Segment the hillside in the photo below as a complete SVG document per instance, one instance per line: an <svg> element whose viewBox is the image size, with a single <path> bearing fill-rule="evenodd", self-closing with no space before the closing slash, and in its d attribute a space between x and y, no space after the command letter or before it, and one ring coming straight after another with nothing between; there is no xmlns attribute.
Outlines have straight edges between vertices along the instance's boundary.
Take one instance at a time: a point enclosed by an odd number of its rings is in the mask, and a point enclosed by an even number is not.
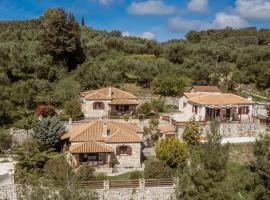
<svg viewBox="0 0 270 200"><path fill-rule="evenodd" d="M79 44L76 54L70 54L68 47L61 56L48 51L44 51L44 32L46 24L44 17L38 19L23 21L0 21L0 125L5 126L12 124L17 124L33 113L37 106L42 103L52 104L60 108L65 101L75 98L79 93L79 91L101 87L109 84L120 85L124 83L135 84L142 88L151 89L156 93L163 95L180 95L186 87L193 84L218 85L225 91L233 91L240 85L245 85L258 91L263 95L269 95L270 79L270 30L266 29L258 30L254 28L232 30L234 29L211 30L199 32L190 32L185 40L172 40L161 43L134 37L123 37L119 31L107 32L84 27L70 31L74 37L79 37L80 41L72 42L68 45ZM78 26L70 16L73 27Z"/></svg>

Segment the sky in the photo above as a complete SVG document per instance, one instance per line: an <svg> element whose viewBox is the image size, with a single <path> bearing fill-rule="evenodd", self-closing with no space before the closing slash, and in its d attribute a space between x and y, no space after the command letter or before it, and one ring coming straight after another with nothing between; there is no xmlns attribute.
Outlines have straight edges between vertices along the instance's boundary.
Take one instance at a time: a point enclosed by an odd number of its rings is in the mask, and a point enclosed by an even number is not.
<svg viewBox="0 0 270 200"><path fill-rule="evenodd" d="M72 12L75 16L79 23L84 16L87 26L95 29L106 30L120 30L124 36L134 36L161 41L183 38L188 31L193 30L200 31L198 30L215 29L229 27L238 28L247 27L270 28L270 0L0 0L0 20L20 20L36 18L42 15L47 8L58 7L64 8L68 12Z"/></svg>

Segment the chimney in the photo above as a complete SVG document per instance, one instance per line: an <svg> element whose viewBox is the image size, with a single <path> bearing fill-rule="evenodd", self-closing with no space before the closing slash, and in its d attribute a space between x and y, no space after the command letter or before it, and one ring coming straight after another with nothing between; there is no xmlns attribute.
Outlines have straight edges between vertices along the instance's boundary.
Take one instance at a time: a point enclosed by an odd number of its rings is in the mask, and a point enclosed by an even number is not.
<svg viewBox="0 0 270 200"><path fill-rule="evenodd" d="M112 90L111 85L109 85L108 90L108 97L111 98L112 96Z"/></svg>
<svg viewBox="0 0 270 200"><path fill-rule="evenodd" d="M106 138L108 135L109 129L108 131L108 126L107 121L103 121L102 124L103 125L102 130L102 137Z"/></svg>
<svg viewBox="0 0 270 200"><path fill-rule="evenodd" d="M251 101L252 101L252 96L249 96L247 99Z"/></svg>

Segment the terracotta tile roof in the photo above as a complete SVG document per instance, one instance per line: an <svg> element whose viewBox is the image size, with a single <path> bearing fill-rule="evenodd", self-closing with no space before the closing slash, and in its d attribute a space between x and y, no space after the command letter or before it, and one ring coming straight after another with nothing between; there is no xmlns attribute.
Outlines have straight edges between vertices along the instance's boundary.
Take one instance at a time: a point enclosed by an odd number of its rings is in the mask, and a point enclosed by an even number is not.
<svg viewBox="0 0 270 200"><path fill-rule="evenodd" d="M89 153L106 152L113 152L113 149L111 147L107 146L103 143L99 143L95 141L89 141L85 142L81 142L77 144L73 144L69 147L69 151L72 153Z"/></svg>
<svg viewBox="0 0 270 200"><path fill-rule="evenodd" d="M81 94L85 99L92 100L97 100L102 99L100 100L113 99L132 99L136 100L139 98L132 94L123 90L113 87L111 87L111 91L112 93L110 98L109 93L109 87L105 87L107 88L97 89L99 90L93 90L82 92Z"/></svg>
<svg viewBox="0 0 270 200"><path fill-rule="evenodd" d="M220 89L216 86L193 86L193 88L191 88L199 92L220 92Z"/></svg>
<svg viewBox="0 0 270 200"><path fill-rule="evenodd" d="M102 136L102 123L99 123L99 121L93 121L93 122L77 124L72 126L68 133L64 134L61 139L68 139L71 141L88 141L92 140L99 141L104 141L104 139Z"/></svg>
<svg viewBox="0 0 270 200"><path fill-rule="evenodd" d="M254 102L250 100L234 94L230 93L223 93L219 94L205 94L196 96L189 98L188 97L189 102L196 104L207 105L245 105L254 104ZM189 95L184 94L187 96Z"/></svg>
<svg viewBox="0 0 270 200"><path fill-rule="evenodd" d="M137 105L140 103L136 100L124 99L113 99L111 103L109 104L114 105L124 105L122 104L127 105Z"/></svg>
<svg viewBox="0 0 270 200"><path fill-rule="evenodd" d="M106 143L127 143L132 142L130 143L137 142L135 143L139 142L142 142L142 140L139 136L138 134L134 134L128 133L121 131L116 131L116 132L112 134L106 139Z"/></svg>
<svg viewBox="0 0 270 200"><path fill-rule="evenodd" d="M184 93L184 94L188 99L201 96L206 94L202 93Z"/></svg>
<svg viewBox="0 0 270 200"><path fill-rule="evenodd" d="M69 139L69 141L74 142L96 141L101 142L141 142L141 140L138 134L138 132L142 132L142 128L141 130L136 124L123 123L107 121L107 127L109 131L109 135L105 139L102 135L103 129L103 123L105 122L99 121L94 121L92 122L86 123L82 123L78 125L73 126L69 131L69 132L63 135L61 139Z"/></svg>
<svg viewBox="0 0 270 200"><path fill-rule="evenodd" d="M159 133L166 134L173 134L174 133L175 135L176 130L177 129L173 126L169 124L165 124L167 125L162 125L157 129L161 132Z"/></svg>

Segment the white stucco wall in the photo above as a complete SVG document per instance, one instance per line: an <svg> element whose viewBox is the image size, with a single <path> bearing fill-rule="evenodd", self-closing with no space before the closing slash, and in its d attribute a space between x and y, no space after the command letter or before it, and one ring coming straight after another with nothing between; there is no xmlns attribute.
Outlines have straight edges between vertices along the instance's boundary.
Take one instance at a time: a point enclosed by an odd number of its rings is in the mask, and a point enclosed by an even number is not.
<svg viewBox="0 0 270 200"><path fill-rule="evenodd" d="M112 159L116 159L115 161L120 164L116 165L121 168L140 168L141 166L141 143L122 143L124 144L118 143L108 143L105 145L111 146L114 150L115 157ZM116 155L116 147L123 145L130 146L132 149L132 154L130 155L123 154L119 155Z"/></svg>
<svg viewBox="0 0 270 200"><path fill-rule="evenodd" d="M182 96L179 100L179 110L181 113L178 118L183 120L177 120L180 121L186 121L193 117L194 116L196 121L204 121L205 119L206 108L203 106L198 105L197 114L194 112L193 111L193 105L188 103L188 99L184 96ZM247 107L249 107L249 114L241 114L241 120L248 120L252 119L253 110L253 106L251 105ZM236 113L238 113L238 107L236 110ZM240 118L240 115L237 116ZM244 104L243 106L245 106Z"/></svg>
<svg viewBox="0 0 270 200"><path fill-rule="evenodd" d="M182 112L183 117L183 121L186 121L190 119L194 116L196 121L199 121L204 120L205 112L205 108L200 106L198 106L198 108L197 115L194 111L193 113L192 110L193 105L192 105L187 102L187 98L184 96L182 96L179 100L179 111Z"/></svg>
<svg viewBox="0 0 270 200"><path fill-rule="evenodd" d="M85 117L88 118L95 117L93 118L98 118L106 116L108 116L108 113L110 109L109 104L112 101L110 100L84 100L82 104L82 112L83 112ZM105 107L104 106L104 110L94 110L93 107L93 103L95 102L103 102Z"/></svg>

